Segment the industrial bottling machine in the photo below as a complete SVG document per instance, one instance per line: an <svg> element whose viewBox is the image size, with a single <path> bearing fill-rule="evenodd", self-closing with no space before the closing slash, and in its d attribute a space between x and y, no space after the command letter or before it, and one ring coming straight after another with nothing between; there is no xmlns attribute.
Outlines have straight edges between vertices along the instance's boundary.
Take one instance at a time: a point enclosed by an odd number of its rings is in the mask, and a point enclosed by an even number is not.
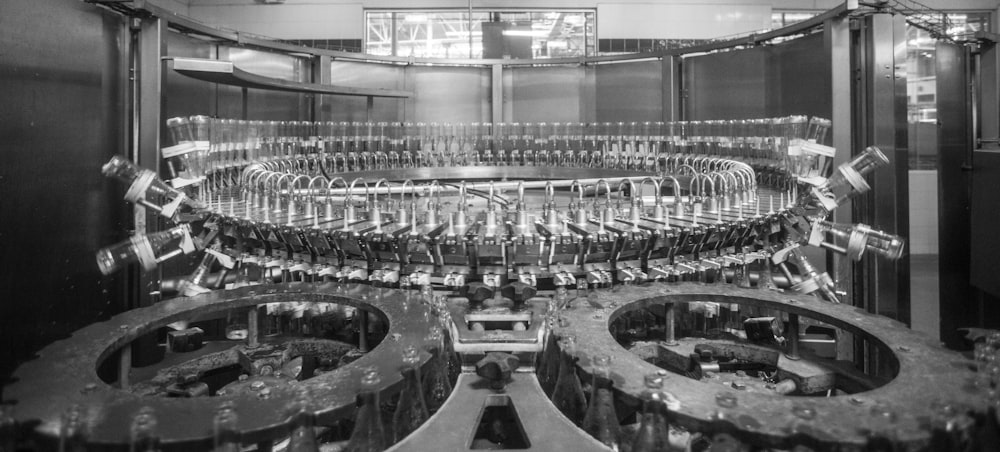
<svg viewBox="0 0 1000 452"><path fill-rule="evenodd" d="M834 168L825 137L830 121L806 116L689 122L468 124L249 121L190 116L168 119L173 144L163 150L168 178L114 156L103 172L127 186L126 199L163 218L168 227L99 250L96 263L105 274L133 265L151 272L186 255L201 256L194 270L162 280L162 301L91 325L47 347L17 371L4 396L18 402L3 419L5 448L18 442L52 450L252 450L325 451L522 449L527 450L993 450L998 440L995 417L997 337L983 344L976 364L891 320L842 303L830 276L809 259L819 248L857 260L868 254L892 261L904 253L903 239L862 224L832 224L828 214L846 199L869 190L868 178L889 160L873 146ZM153 365L132 367L131 348L150 341L159 357Z"/></svg>

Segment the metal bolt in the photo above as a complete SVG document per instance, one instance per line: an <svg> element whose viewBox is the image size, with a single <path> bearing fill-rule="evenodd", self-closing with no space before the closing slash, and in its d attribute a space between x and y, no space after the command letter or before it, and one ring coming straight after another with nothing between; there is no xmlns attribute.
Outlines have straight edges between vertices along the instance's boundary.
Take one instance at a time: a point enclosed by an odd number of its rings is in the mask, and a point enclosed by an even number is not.
<svg viewBox="0 0 1000 452"><path fill-rule="evenodd" d="M253 390L258 391L265 388L265 383L262 381L255 381L251 383L250 388Z"/></svg>
<svg viewBox="0 0 1000 452"><path fill-rule="evenodd" d="M734 394L730 393L718 393L715 398L718 405L724 408L735 408L738 403L738 399Z"/></svg>
<svg viewBox="0 0 1000 452"><path fill-rule="evenodd" d="M793 414L800 418L807 420L813 420L816 416L816 410L810 407L800 406L793 406L792 410Z"/></svg>
<svg viewBox="0 0 1000 452"><path fill-rule="evenodd" d="M874 406L871 410L871 415L884 418L890 422L895 422L896 416L894 412L882 406Z"/></svg>

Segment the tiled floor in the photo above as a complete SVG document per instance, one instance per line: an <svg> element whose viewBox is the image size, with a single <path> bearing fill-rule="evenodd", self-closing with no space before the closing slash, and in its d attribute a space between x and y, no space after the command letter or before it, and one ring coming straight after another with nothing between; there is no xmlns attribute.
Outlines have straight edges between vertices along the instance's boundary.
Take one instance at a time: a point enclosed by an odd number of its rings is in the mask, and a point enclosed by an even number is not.
<svg viewBox="0 0 1000 452"><path fill-rule="evenodd" d="M939 328L940 320L938 254L916 254L910 256L911 318L911 328L937 338L940 334Z"/></svg>

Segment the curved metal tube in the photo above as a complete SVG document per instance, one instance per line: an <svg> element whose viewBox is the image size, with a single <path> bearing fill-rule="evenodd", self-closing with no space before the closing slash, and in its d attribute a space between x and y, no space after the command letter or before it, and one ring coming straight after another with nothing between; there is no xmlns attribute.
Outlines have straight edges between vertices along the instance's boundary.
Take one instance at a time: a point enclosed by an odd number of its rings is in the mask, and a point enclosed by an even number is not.
<svg viewBox="0 0 1000 452"><path fill-rule="evenodd" d="M594 205L596 206L600 191L600 188L602 184L606 187L605 197L605 206L610 208L611 204L611 200L610 193L611 193L610 186L605 179L599 179L595 184L595 198Z"/></svg>

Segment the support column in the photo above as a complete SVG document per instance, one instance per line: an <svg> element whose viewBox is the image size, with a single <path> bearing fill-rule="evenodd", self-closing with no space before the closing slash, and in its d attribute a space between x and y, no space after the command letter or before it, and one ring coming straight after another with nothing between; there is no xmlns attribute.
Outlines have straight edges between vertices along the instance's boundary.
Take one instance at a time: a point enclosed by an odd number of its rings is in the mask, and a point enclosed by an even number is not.
<svg viewBox="0 0 1000 452"><path fill-rule="evenodd" d="M661 121L667 122L680 120L681 81L680 72L681 57L677 56L664 56L661 60L662 98L662 112Z"/></svg>
<svg viewBox="0 0 1000 452"><path fill-rule="evenodd" d="M938 211L940 336L947 346L954 348L967 348L963 335L957 328L981 325L985 317L980 304L981 295L970 283L971 265L981 250L993 248L990 243L977 243L977 252L972 251L972 239L978 234L973 234L972 217L986 212L979 210L971 212L973 198L970 194L975 173L972 156L973 143L971 133L972 116L968 52L962 45L940 42L936 46L936 87L938 122ZM996 278L995 265L987 264L986 272L992 280ZM995 223L987 228L987 234L995 236ZM985 176L984 171L978 171L979 175Z"/></svg>
<svg viewBox="0 0 1000 452"><path fill-rule="evenodd" d="M840 17L826 21L824 25L824 43L831 59L831 119L833 126L830 132L832 139L832 146L838 150L833 163L834 167L846 162L851 158L855 125L852 121L854 73L852 62L850 18ZM842 303L854 305L857 301L854 292L854 265L851 260L837 253L827 252L826 266L835 283L835 290ZM843 330L837 330L837 359L853 361L855 354L855 336ZM833 212L831 220L840 223L853 223L851 200L846 200L842 206Z"/></svg>
<svg viewBox="0 0 1000 452"><path fill-rule="evenodd" d="M496 133L496 124L503 122L503 66L500 64L493 64L492 69L491 88L492 116L491 120L494 126L493 129L495 135Z"/></svg>
<svg viewBox="0 0 1000 452"><path fill-rule="evenodd" d="M312 63L312 83L326 85L331 84L331 57L324 55L314 56ZM313 94L312 115L312 122L325 121L324 114L328 101L324 95L318 94Z"/></svg>
<svg viewBox="0 0 1000 452"><path fill-rule="evenodd" d="M167 24L159 18L132 18L132 37L134 41L132 57L134 73L132 87L132 140L131 158L139 166L159 172L161 141L161 128L165 128L162 118L162 99L165 89L163 77L164 64L161 59L166 53L165 29ZM149 306L157 302L162 275L158 269L150 272L139 272L130 278L133 283L129 292L129 309ZM135 366L144 366L156 361L159 355L155 335L147 335L134 340L131 347L137 349ZM138 233L159 232L161 225L155 214L149 215L144 207L136 205L134 209L134 230Z"/></svg>
<svg viewBox="0 0 1000 452"><path fill-rule="evenodd" d="M872 191L855 199L853 209L854 221L872 225L891 233L907 236L909 232L908 171L908 136L907 123L905 22L903 17L880 13L866 17L862 21L859 67L861 72L857 93L858 105L857 142L852 151L861 152L866 146L878 146L890 160L889 165L873 172L868 178ZM908 254L898 260L891 261L867 254L855 275L855 303L870 312L888 316L908 324L910 320L910 271Z"/></svg>

